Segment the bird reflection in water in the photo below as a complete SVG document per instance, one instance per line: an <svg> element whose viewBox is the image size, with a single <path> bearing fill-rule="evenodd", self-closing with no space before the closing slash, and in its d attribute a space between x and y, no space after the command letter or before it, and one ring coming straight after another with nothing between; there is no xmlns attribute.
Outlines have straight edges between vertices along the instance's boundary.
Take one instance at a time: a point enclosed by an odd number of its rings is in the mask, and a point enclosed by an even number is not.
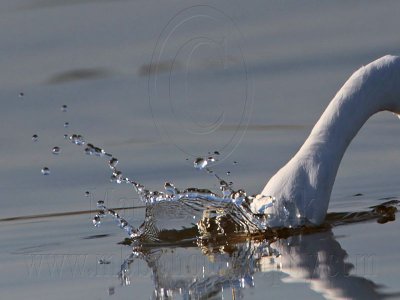
<svg viewBox="0 0 400 300"><path fill-rule="evenodd" d="M326 223L320 227L276 231L271 233L248 236L238 235L218 237L210 239L210 234L206 238L198 237L192 240L187 239L187 232L181 231L186 238L174 244L170 240L166 243L134 245L132 254L122 264L119 275L122 285L128 285L135 280L133 272L134 266L139 260L145 261L153 276L154 288L153 298L158 299L180 298L185 299L221 299L226 297L226 291L230 290L233 299L244 299L244 288L273 286L279 280L286 282L301 282L309 284L311 289L328 299L382 299L400 295L400 293L392 294L383 293L381 286L357 273L354 265L346 261L347 254L333 234L332 227L356 222L376 220L379 224L394 220L399 201L390 201L374 207L368 211L353 213L334 213L328 214ZM363 275L367 276L373 273L373 257L363 257ZM173 232L179 241L179 231Z"/></svg>

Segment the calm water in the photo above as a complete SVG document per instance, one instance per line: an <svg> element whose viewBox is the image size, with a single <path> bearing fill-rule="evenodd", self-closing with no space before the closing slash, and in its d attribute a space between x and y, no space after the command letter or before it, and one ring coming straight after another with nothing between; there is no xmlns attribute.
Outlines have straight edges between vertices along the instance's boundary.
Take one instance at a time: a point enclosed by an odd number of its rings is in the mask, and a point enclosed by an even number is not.
<svg viewBox="0 0 400 300"><path fill-rule="evenodd" d="M31 1L2 1L0 5L0 60L1 138L0 283L2 299L65 299L150 299L173 294L175 298L254 299L336 299L341 298L380 299L389 294L399 298L400 243L398 238L399 224L397 220L381 224L376 219L327 228L318 232L297 234L274 239L231 237L228 241L184 242L137 248L119 244L127 235L109 219L97 229L91 223L97 211L96 202L103 199L109 207L123 208L118 212L136 228L144 221L145 212L141 203L131 187L109 182L110 172L103 158L89 156L64 138L64 134L79 134L116 156L126 175L155 190L161 190L167 180L181 188L194 187L219 191L218 183L212 175L193 169L193 159L217 151L221 153L213 169L228 181L252 194L260 192L269 177L294 154L329 101L351 73L360 66L386 54L400 54L400 39L398 34L400 3L324 3L310 1L301 4L273 1L201 3L193 1L161 3L150 1ZM400 123L392 114L383 113L371 119L350 146L340 167L328 212L354 212L371 211L370 207L399 198L399 176ZM51 174L41 175L45 166ZM164 218L174 214L166 209Z"/></svg>

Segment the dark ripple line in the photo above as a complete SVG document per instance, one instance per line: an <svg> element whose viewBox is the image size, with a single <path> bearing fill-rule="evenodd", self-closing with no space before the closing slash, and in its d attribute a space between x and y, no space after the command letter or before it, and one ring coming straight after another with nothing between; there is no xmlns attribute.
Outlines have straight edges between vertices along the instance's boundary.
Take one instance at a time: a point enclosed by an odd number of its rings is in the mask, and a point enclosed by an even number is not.
<svg viewBox="0 0 400 300"><path fill-rule="evenodd" d="M0 219L0 222L7 222L25 220L37 219L48 218L60 217L65 216L80 215L94 213L98 210L94 209L93 209L91 210L74 211L55 213L40 214L34 215L19 216L4 218ZM131 206L133 207L112 208L113 210L118 211L129 209L142 209L146 207L144 206L134 206L136 207Z"/></svg>

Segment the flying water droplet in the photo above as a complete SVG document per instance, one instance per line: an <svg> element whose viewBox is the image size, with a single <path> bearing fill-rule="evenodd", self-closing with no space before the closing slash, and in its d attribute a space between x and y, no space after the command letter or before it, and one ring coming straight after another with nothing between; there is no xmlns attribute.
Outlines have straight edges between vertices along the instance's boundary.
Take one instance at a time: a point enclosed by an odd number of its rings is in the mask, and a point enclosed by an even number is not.
<svg viewBox="0 0 400 300"><path fill-rule="evenodd" d="M114 181L118 183L119 184L123 182L124 181L126 180L122 177L122 172L117 170L114 170L114 171L111 177L111 181Z"/></svg>
<svg viewBox="0 0 400 300"><path fill-rule="evenodd" d="M22 92L20 92L19 95L20 98L24 97L24 93Z"/></svg>
<svg viewBox="0 0 400 300"><path fill-rule="evenodd" d="M64 134L63 138L64 136L64 139L68 139L69 138L68 134Z"/></svg>
<svg viewBox="0 0 400 300"><path fill-rule="evenodd" d="M68 128L69 126L69 122L65 122L64 125L65 128Z"/></svg>
<svg viewBox="0 0 400 300"><path fill-rule="evenodd" d="M118 159L114 157L112 157L109 161L109 165L111 169L114 169L118 163Z"/></svg>
<svg viewBox="0 0 400 300"><path fill-rule="evenodd" d="M89 143L88 143L86 148L85 149L85 153L88 155L93 155L101 157L106 156L112 156L104 151L104 150Z"/></svg>
<svg viewBox="0 0 400 300"><path fill-rule="evenodd" d="M39 135L36 134L32 135L32 141L36 142L37 140L38 142L38 136Z"/></svg>
<svg viewBox="0 0 400 300"><path fill-rule="evenodd" d="M84 140L83 136L82 136L78 134L73 134L69 136L69 140L73 143L77 145L83 145L85 144L85 140Z"/></svg>
<svg viewBox="0 0 400 300"><path fill-rule="evenodd" d="M41 173L44 175L49 175L50 173L50 171L48 167L44 167L41 169Z"/></svg>
<svg viewBox="0 0 400 300"><path fill-rule="evenodd" d="M52 148L52 153L56 155L60 154L61 151L60 147L56 146Z"/></svg>
<svg viewBox="0 0 400 300"><path fill-rule="evenodd" d="M194 162L194 167L199 170L201 170L205 168L208 164L208 161L206 159L199 157L200 158L196 158L196 160Z"/></svg>
<svg viewBox="0 0 400 300"><path fill-rule="evenodd" d="M226 174L227 175L229 176L231 173L230 171L227 171Z"/></svg>
<svg viewBox="0 0 400 300"><path fill-rule="evenodd" d="M101 224L101 219L99 215L96 215L93 219L92 221L94 226L97 227Z"/></svg>
<svg viewBox="0 0 400 300"><path fill-rule="evenodd" d="M63 113L64 112L67 112L67 105L62 105L61 109Z"/></svg>
<svg viewBox="0 0 400 300"><path fill-rule="evenodd" d="M90 192L88 191L85 192L85 197L89 197L90 196Z"/></svg>

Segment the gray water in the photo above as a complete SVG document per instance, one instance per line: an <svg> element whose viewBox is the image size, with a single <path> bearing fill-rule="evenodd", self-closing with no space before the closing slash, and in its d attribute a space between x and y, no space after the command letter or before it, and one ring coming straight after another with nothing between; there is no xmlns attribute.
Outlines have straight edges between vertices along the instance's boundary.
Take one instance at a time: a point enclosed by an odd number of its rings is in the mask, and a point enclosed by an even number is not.
<svg viewBox="0 0 400 300"><path fill-rule="evenodd" d="M320 232L300 232L271 238L233 236L228 240L187 241L139 249L119 244L127 235L107 218L98 229L91 224L97 212L96 202L102 200L137 229L143 223L146 213L141 202L130 186L108 182L110 171L102 157L91 157L64 138L65 134L80 134L116 157L127 176L145 184L150 190L162 190L165 182L172 182L179 188L195 187L219 192L219 183L213 175L193 169L193 161L216 151L221 153L212 170L251 195L260 192L267 179L295 153L334 94L355 69L385 54L399 54L399 4L392 2L335 3L272 1L223 1L219 3L130 1L1 1L0 33L1 165L0 289L2 299L67 299L148 299L173 294L175 298L196 297L235 299L295 298L300 299L346 298L381 299L387 294L399 292L399 225L392 215L382 221L377 215L362 222L337 222ZM370 212L370 207L398 199L400 124L392 114L382 113L370 119L350 146L339 169L328 212ZM49 169L49 176L41 175L44 167ZM59 154L53 154L54 147L59 147ZM165 216L173 214L164 209Z"/></svg>

